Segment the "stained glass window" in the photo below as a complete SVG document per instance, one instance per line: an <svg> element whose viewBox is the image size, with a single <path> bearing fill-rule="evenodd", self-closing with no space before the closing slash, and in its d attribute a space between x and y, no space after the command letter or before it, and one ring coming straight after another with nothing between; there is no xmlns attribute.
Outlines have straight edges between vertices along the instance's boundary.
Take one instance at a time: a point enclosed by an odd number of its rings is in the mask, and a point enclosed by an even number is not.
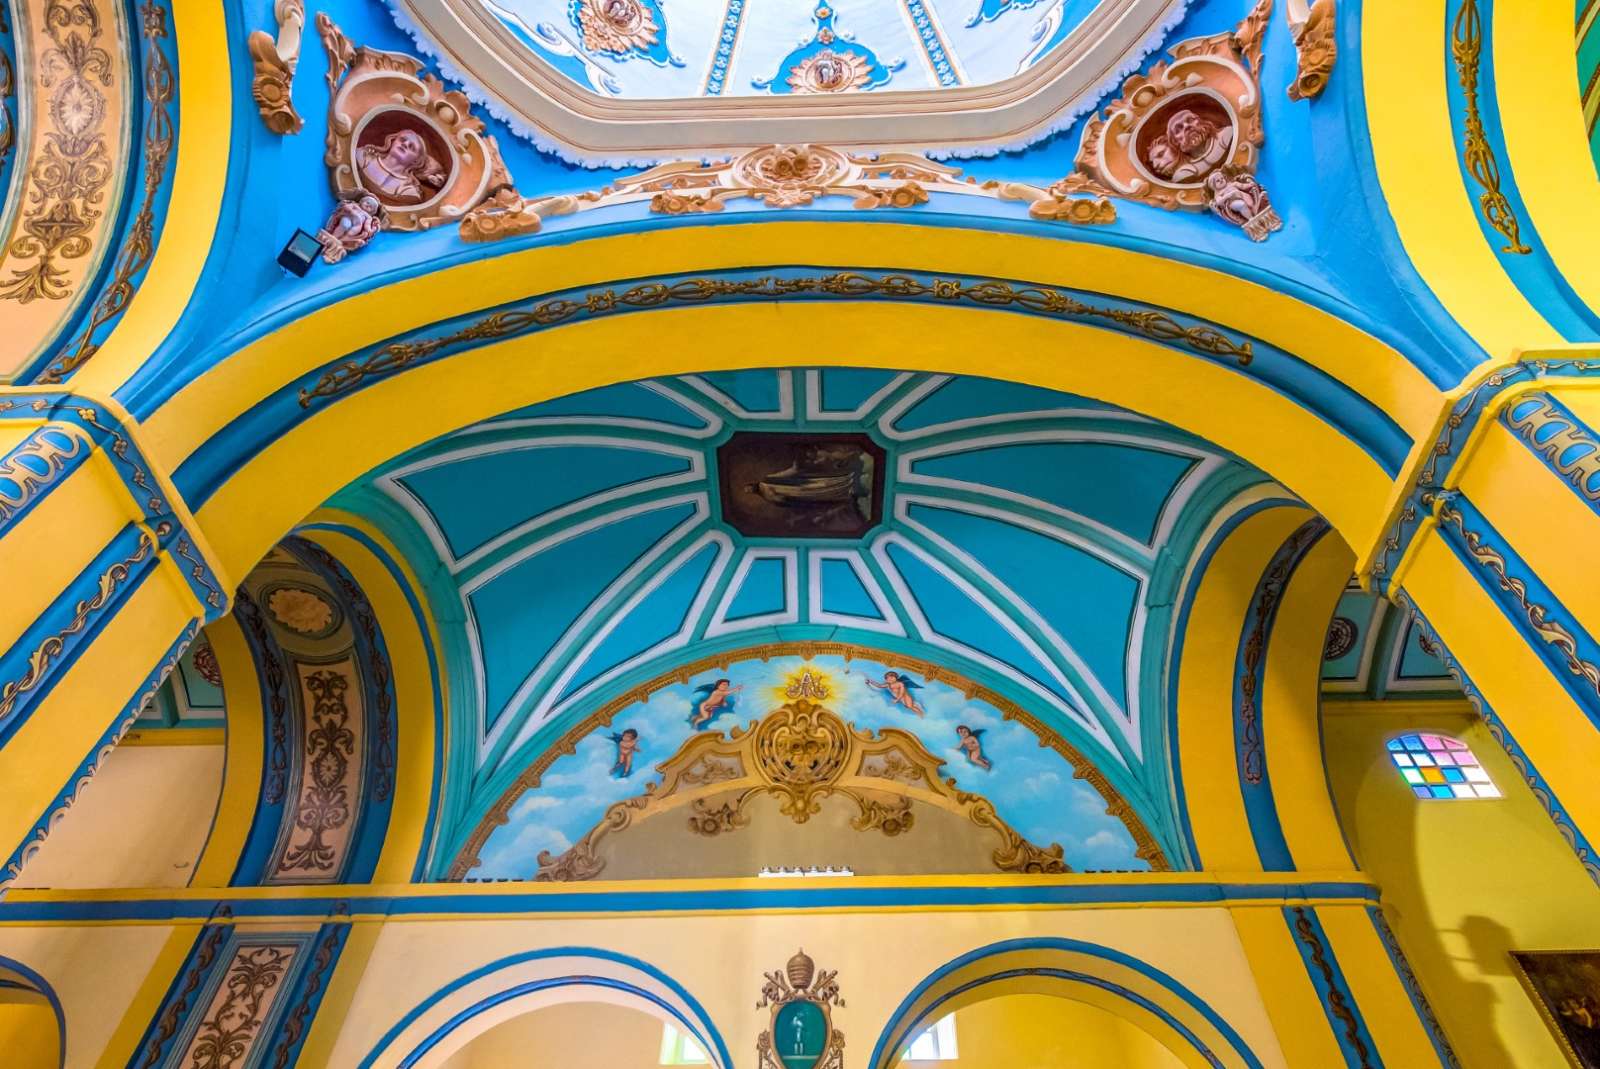
<svg viewBox="0 0 1600 1069"><path fill-rule="evenodd" d="M1387 742L1389 756L1405 781L1418 798L1428 799L1499 798L1501 793L1466 743L1449 736L1429 733L1407 733Z"/></svg>

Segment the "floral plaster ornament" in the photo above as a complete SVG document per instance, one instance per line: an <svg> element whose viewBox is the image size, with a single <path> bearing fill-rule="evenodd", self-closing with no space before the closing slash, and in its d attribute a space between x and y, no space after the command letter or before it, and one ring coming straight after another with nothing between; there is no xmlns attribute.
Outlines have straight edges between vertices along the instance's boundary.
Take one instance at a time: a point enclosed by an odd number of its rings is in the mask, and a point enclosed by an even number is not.
<svg viewBox="0 0 1600 1069"><path fill-rule="evenodd" d="M1261 241L1283 226L1255 174L1264 137L1259 76L1264 34L1273 0L1262 0L1236 30L1181 42L1145 74L1128 77L1119 98L1085 125L1074 171L1050 188L1051 199L1063 211L1082 195L1113 196L1170 210L1207 211L1244 230L1254 240ZM1051 205L1034 205L1034 215L1052 215Z"/></svg>
<svg viewBox="0 0 1600 1069"><path fill-rule="evenodd" d="M484 133L484 122L472 114L466 95L446 88L437 77L423 74L424 64L415 57L353 45L324 13L317 14L316 25L329 59L327 79L331 95L325 157L335 194L366 211L363 194L380 204L384 229L414 231L464 219L471 209L511 182L494 138ZM359 243L352 248L341 241L346 253L363 246L372 235L352 213L336 214L327 231L338 221Z"/></svg>
<svg viewBox="0 0 1600 1069"><path fill-rule="evenodd" d="M324 598L312 591L298 587L281 587L271 592L267 599L267 608L277 622L292 631L302 635L321 635L330 630L335 622L334 608Z"/></svg>
<svg viewBox="0 0 1600 1069"><path fill-rule="evenodd" d="M665 40L665 18L657 0L571 0L571 21L580 30L584 49L621 59L642 58L661 66L684 67L684 61L669 52Z"/></svg>
<svg viewBox="0 0 1600 1069"><path fill-rule="evenodd" d="M894 73L906 67L904 58L882 63L876 53L835 28L836 11L824 2L814 12L816 27L813 37L789 53L780 63L778 73L766 80L753 80L753 86L778 94L820 94L872 89L887 83Z"/></svg>

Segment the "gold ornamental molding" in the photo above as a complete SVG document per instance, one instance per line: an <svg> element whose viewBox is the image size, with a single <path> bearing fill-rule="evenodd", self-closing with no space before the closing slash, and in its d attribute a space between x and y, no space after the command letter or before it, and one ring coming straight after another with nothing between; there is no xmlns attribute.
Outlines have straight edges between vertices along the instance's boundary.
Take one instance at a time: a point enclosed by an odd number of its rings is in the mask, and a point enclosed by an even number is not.
<svg viewBox="0 0 1600 1069"><path fill-rule="evenodd" d="M536 789L557 759L575 754L579 743L632 706L646 703L654 693L670 685L683 685L713 669L724 670L739 662L798 656L807 662L819 656L838 656L848 661L858 658L889 661L932 682L942 683L997 710L1005 720L1018 722L1037 737L1041 746L1053 750L1071 766L1074 778L1087 782L1106 802L1106 813L1122 822L1135 842L1137 857L1149 863L1153 872L1170 871L1172 866L1139 815L1092 761L1041 719L1005 697L940 664L887 651L847 643L806 641L774 643L728 651L685 663L614 698L574 724L531 761L515 781L508 786L467 839L447 872L446 880L462 881L479 862L479 854L493 831L508 822L511 807L527 791ZM679 749L681 755L698 741L716 736L698 736Z"/></svg>
<svg viewBox="0 0 1600 1069"><path fill-rule="evenodd" d="M134 33L126 23L124 5L114 0L18 0L13 7L19 140L16 162L19 193L0 222L0 316L6 324L6 360L0 363L0 381L10 381L53 341L86 297L85 287L109 252L108 241L130 162L130 112L136 103L131 52Z"/></svg>
<svg viewBox="0 0 1600 1069"><path fill-rule="evenodd" d="M853 153L827 145L763 145L718 162L687 161L666 163L581 194L525 198L508 185L468 214L459 225L464 241L490 241L538 231L546 218L628 203L648 202L651 212L674 215L720 212L732 200L753 199L772 209L806 206L827 197L849 197L855 209L910 208L927 203L932 192L1028 203L1034 217L1082 225L1115 223L1116 208L1103 196L1062 200L1043 188L1019 182L984 181L962 177L962 171L911 152Z"/></svg>
<svg viewBox="0 0 1600 1069"><path fill-rule="evenodd" d="M982 795L957 789L955 779L938 775L944 760L931 752L911 732L887 727L875 733L856 729L822 706L803 698L780 707L744 729L695 735L657 768L662 780L647 784L643 793L610 806L595 827L559 856L541 850L536 881L545 882L585 881L600 876L606 864L598 849L603 840L649 818L687 807L690 831L708 838L739 831L750 823L749 805L762 796L775 799L780 814L801 825L820 813L824 798L843 797L857 808L850 826L857 832L877 831L892 838L914 827L918 807L931 804L955 813L992 834L996 841L990 857L997 872L1042 875L1069 873L1060 844L1040 847L1019 835Z"/></svg>
<svg viewBox="0 0 1600 1069"><path fill-rule="evenodd" d="M990 85L901 92L649 99L606 98L572 81L528 50L482 0L393 0L397 15L417 31L420 43L459 71L473 74L472 96L532 135L540 147L574 161L597 166L631 166L689 157L726 155L754 145L812 142L886 150L945 148L973 153L1022 146L1041 138L1093 106L1104 88L1184 10L1186 0L1108 0L1097 5L1059 46L1022 74Z"/></svg>

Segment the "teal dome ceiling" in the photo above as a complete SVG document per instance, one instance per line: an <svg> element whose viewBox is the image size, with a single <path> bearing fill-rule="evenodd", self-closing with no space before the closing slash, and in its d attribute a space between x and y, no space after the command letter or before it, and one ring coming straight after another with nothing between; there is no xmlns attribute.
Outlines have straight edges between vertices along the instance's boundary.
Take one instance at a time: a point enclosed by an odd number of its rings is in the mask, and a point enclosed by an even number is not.
<svg viewBox="0 0 1600 1069"><path fill-rule="evenodd" d="M476 7L496 31L582 88L603 96L626 98L682 98L771 94L944 89L991 84L1022 74L1065 45L1084 23L1113 21L1132 5L1123 0L776 0L457 0Z"/></svg>
<svg viewBox="0 0 1600 1069"><path fill-rule="evenodd" d="M453 748L469 748L470 793L444 838L459 840L526 767L598 706L707 655L813 642L856 645L886 665L899 655L973 681L1037 718L1093 762L1176 858L1169 801L1164 698L1176 604L1197 543L1229 502L1267 481L1260 473L1166 425L1082 398L985 379L847 369L738 371L616 385L542 404L464 429L400 459L332 502L378 521L430 579L430 599L461 637L451 665ZM801 489L821 496L796 508L789 531L761 534L740 518L744 507L781 516ZM718 472L734 445L760 445L737 476Z"/></svg>

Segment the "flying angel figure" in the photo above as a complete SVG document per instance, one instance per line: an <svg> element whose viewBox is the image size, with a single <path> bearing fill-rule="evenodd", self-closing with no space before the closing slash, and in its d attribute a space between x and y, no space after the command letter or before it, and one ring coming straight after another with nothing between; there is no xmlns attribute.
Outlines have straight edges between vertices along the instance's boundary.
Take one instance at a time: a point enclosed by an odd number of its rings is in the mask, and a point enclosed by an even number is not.
<svg viewBox="0 0 1600 1069"><path fill-rule="evenodd" d="M906 709L921 717L926 712L912 692L922 687L908 676L892 670L887 670L882 682L870 679L865 680L870 687L884 692L884 697L892 704Z"/></svg>
<svg viewBox="0 0 1600 1069"><path fill-rule="evenodd" d="M701 686L694 691L696 698L694 710L689 719L690 726L696 730L700 730L710 723L712 719L724 712L732 712L735 706L734 695L743 689L743 685L731 686L729 679L723 678Z"/></svg>
<svg viewBox="0 0 1600 1069"><path fill-rule="evenodd" d="M642 750L638 740L638 731L633 728L628 728L620 733L609 733L608 738L617 745L615 763L611 770L611 775L616 778L626 778L631 776L635 756Z"/></svg>
<svg viewBox="0 0 1600 1069"><path fill-rule="evenodd" d="M982 752L981 736L985 733L986 729L973 729L966 725L958 725L956 729L959 740L959 745L970 763L987 771L992 770L992 763Z"/></svg>

